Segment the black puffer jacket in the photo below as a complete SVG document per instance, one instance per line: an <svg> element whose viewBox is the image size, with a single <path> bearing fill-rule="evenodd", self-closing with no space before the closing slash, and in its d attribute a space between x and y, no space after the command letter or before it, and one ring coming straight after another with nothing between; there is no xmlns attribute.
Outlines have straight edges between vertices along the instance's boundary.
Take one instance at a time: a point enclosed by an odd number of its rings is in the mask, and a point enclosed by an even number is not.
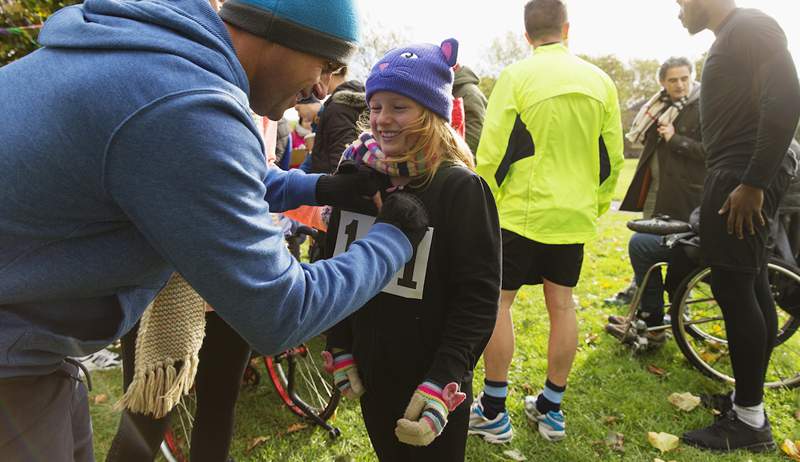
<svg viewBox="0 0 800 462"><path fill-rule="evenodd" d="M332 173L336 168L345 147L354 141L360 132L358 125L359 118L368 113L364 85L356 80L352 80L343 83L334 91L324 105L320 116L312 154L312 173Z"/></svg>

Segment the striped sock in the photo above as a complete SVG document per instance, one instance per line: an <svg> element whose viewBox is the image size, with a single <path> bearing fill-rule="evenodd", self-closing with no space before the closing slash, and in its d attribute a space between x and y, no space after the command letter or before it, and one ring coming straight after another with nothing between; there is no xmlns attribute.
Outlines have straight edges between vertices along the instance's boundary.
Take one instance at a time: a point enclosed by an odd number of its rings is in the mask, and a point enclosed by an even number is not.
<svg viewBox="0 0 800 462"><path fill-rule="evenodd" d="M496 381L484 380L484 393L481 402L483 409L484 416L490 420L494 419L498 414L506 410L505 404L508 392L508 381Z"/></svg>
<svg viewBox="0 0 800 462"><path fill-rule="evenodd" d="M556 385L547 378L543 392L538 397L536 405L538 411L543 414L552 411L556 412L560 411L560 405L567 385L561 386Z"/></svg>

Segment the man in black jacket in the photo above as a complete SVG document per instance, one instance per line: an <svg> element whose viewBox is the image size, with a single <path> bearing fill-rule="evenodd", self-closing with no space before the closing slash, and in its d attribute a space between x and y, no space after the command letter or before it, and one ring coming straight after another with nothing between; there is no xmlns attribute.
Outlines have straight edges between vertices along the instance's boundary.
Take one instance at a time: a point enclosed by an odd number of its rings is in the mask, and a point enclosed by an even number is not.
<svg viewBox="0 0 800 462"><path fill-rule="evenodd" d="M702 145L699 108L700 84L692 80L693 65L686 57L672 57L664 62L659 71L659 81L663 89L649 100L639 112L627 137L632 142L645 144L634 177L620 208L625 211L643 212L644 219L656 215L665 215L687 221L692 210L701 203L705 171L705 152ZM648 269L654 264L669 260L669 249L661 246L661 236L636 232L629 242L629 255L634 272L636 285L640 286ZM664 317L663 283L660 272L651 275L643 296L640 314L649 327L662 324ZM626 332L622 317L610 316L606 331L621 338ZM647 333L652 345L661 345L665 339L665 332L659 331Z"/></svg>
<svg viewBox="0 0 800 462"><path fill-rule="evenodd" d="M331 173L336 170L340 158L345 148L357 138L359 133L358 122L362 115L367 115L367 106L365 96L365 88L362 82L355 80L343 82L346 77L347 68L343 68L339 74L334 74L331 78L334 89L330 97L324 104L320 113L314 146L312 152L312 173ZM342 83L336 86L336 79L338 78Z"/></svg>
<svg viewBox="0 0 800 462"><path fill-rule="evenodd" d="M767 256L765 243L770 231L765 218L774 216L796 167L794 159L786 154L800 115L800 85L784 32L774 19L757 10L737 8L734 0L676 0L681 8L681 20L691 34L710 28L717 37L706 58L702 79L704 88L700 103L703 139L707 155L707 172L701 209L700 234L704 253L711 268L711 289L723 313L735 384L731 410L708 427L685 433L682 438L689 445L720 451L743 449L754 451L774 450L775 445L763 402L764 381L777 334L777 317L766 269Z"/></svg>

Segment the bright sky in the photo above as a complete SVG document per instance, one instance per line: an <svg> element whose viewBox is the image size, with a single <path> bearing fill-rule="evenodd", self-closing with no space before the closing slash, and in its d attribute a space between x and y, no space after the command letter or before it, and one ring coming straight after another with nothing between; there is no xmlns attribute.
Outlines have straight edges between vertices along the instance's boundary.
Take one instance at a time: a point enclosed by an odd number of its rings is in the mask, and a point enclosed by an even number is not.
<svg viewBox="0 0 800 462"><path fill-rule="evenodd" d="M567 0L571 28L570 47L573 52L591 55L615 54L625 60L632 58L654 58L662 60L674 55L684 55L694 59L707 50L713 41L713 33L705 31L693 37L688 35L678 19L679 8L674 0ZM522 11L526 0L492 0L486 1L464 0L358 0L362 12L367 17L394 28L404 29L410 40L439 43L445 38L454 37L460 41L460 61L468 65L478 63L494 37L503 35L508 31L524 33ZM796 63L800 68L800 29L797 25L797 19L800 15L800 0L737 0L739 7L758 8L777 19L786 33Z"/></svg>

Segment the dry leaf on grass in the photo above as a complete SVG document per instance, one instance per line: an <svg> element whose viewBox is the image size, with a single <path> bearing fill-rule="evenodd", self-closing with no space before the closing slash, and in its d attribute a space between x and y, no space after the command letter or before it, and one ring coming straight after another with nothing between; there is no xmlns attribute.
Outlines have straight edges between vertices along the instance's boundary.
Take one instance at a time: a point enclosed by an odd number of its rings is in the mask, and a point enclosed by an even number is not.
<svg viewBox="0 0 800 462"><path fill-rule="evenodd" d="M788 455L792 460L800 462L800 446L800 441L794 442L788 439L787 439L782 443L781 448L784 453Z"/></svg>
<svg viewBox="0 0 800 462"><path fill-rule="evenodd" d="M647 366L647 371L657 376L662 377L666 375L667 374L666 370L665 370L654 365L651 364Z"/></svg>
<svg viewBox="0 0 800 462"><path fill-rule="evenodd" d="M668 401L679 409L686 412L690 412L696 408L701 404L701 398L688 392L683 393L673 393L668 397Z"/></svg>
<svg viewBox="0 0 800 462"><path fill-rule="evenodd" d="M536 391L532 385L528 383L524 383L523 385L522 383L522 388L525 394L528 395L535 395Z"/></svg>
<svg viewBox="0 0 800 462"><path fill-rule="evenodd" d="M585 338L585 341L586 345L594 345L599 337L599 335L595 333L588 333Z"/></svg>
<svg viewBox="0 0 800 462"><path fill-rule="evenodd" d="M618 452L624 452L624 435L618 432L610 431L607 435L605 443L611 450Z"/></svg>
<svg viewBox="0 0 800 462"><path fill-rule="evenodd" d="M679 443L679 439L677 436L662 432L657 433L655 432L648 432L648 440L650 444L654 447L658 449L663 453L670 451L678 447Z"/></svg>
<svg viewBox="0 0 800 462"><path fill-rule="evenodd" d="M250 452L255 448L262 444L268 440L268 436L260 436L251 440L248 445L246 449L246 452Z"/></svg>
<svg viewBox="0 0 800 462"><path fill-rule="evenodd" d="M297 423L290 425L287 429L285 433L287 434L296 432L304 429L308 427L308 425L303 423Z"/></svg>
<svg viewBox="0 0 800 462"><path fill-rule="evenodd" d="M659 458L655 458L653 462L667 462ZM668 462L676 462L675 460L671 460Z"/></svg>
<svg viewBox="0 0 800 462"><path fill-rule="evenodd" d="M517 450L507 450L503 452L504 455L512 460L519 462L522 462L527 460L528 459Z"/></svg>
<svg viewBox="0 0 800 462"><path fill-rule="evenodd" d="M102 404L108 401L108 396L105 394L98 394L93 397L93 403L97 405L98 404Z"/></svg>
<svg viewBox="0 0 800 462"><path fill-rule="evenodd" d="M795 410L794 416L796 420L800 421L800 410L799 408L796 412Z"/></svg>
<svg viewBox="0 0 800 462"><path fill-rule="evenodd" d="M606 425L612 425L616 423L619 419L617 416L605 416L601 418L601 422Z"/></svg>

